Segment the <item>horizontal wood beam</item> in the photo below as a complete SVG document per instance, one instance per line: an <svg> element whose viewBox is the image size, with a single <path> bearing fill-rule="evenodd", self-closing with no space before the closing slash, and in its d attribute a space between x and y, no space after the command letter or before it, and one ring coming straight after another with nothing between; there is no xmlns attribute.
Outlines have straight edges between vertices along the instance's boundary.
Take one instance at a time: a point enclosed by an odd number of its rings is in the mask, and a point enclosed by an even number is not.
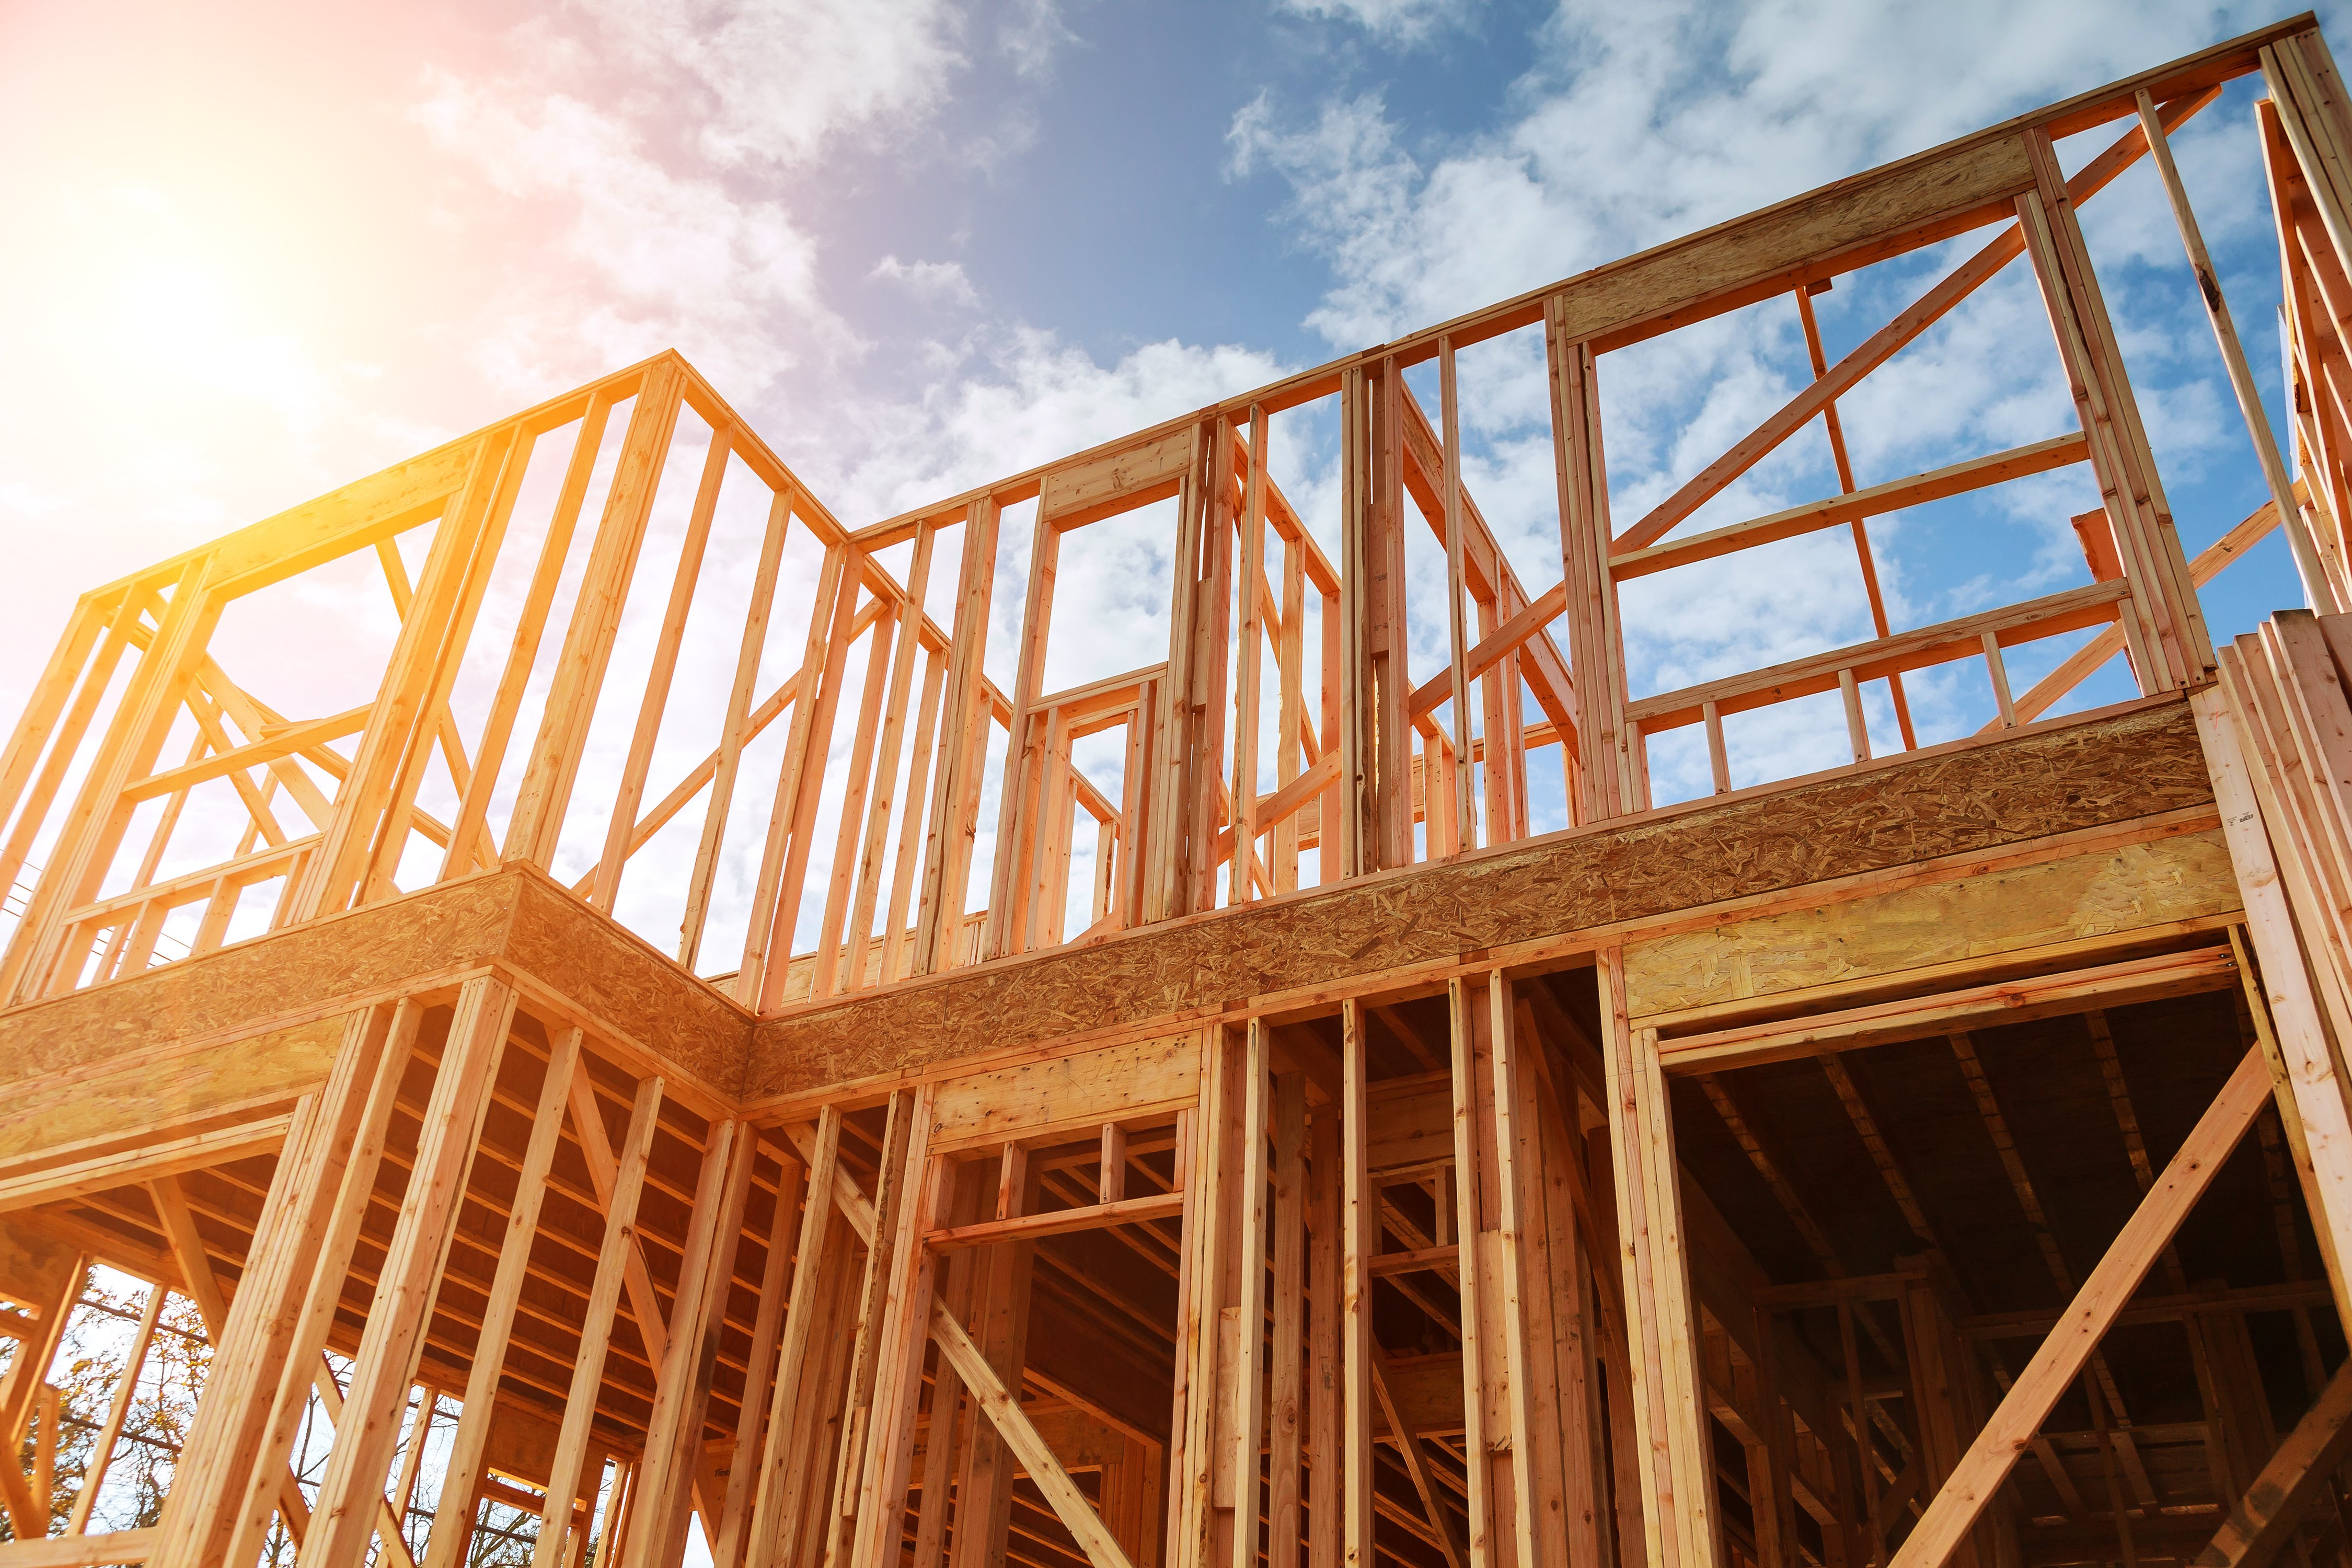
<svg viewBox="0 0 2352 1568"><path fill-rule="evenodd" d="M1982 657L1982 637L1990 633L2004 647L2113 620L2116 604L2131 591L2126 579L2086 584L2020 604L1835 649L1753 672L1642 699L1627 705L1627 717L1647 734L1702 722L1707 702L1726 715L1838 689L1841 672L1851 672L1855 681L1867 681L1968 657Z"/></svg>
<svg viewBox="0 0 2352 1568"><path fill-rule="evenodd" d="M2240 983L2235 960L2228 948L2209 947L1876 1003L1790 1020L1767 1021L1659 1041L1662 1068L1670 1074L1711 1071L1844 1049L1957 1028L2020 1022L2072 1012L2229 988Z"/></svg>
<svg viewBox="0 0 2352 1568"><path fill-rule="evenodd" d="M287 1112L221 1128L212 1129L154 1143L113 1152L0 1179L0 1214L278 1152L292 1120Z"/></svg>
<svg viewBox="0 0 2352 1568"><path fill-rule="evenodd" d="M163 882L151 884L66 912L62 923L76 924L157 902L171 907L208 896L216 886L241 888L278 876L289 863L320 842L321 835L313 833Z"/></svg>
<svg viewBox="0 0 2352 1568"><path fill-rule="evenodd" d="M1181 1217L1186 1194L1181 1190L1119 1200L1116 1202L1057 1210L930 1231L925 1237L925 1245L937 1253L1004 1241L1024 1241L1126 1224Z"/></svg>
<svg viewBox="0 0 2352 1568"><path fill-rule="evenodd" d="M1612 555L1612 573L1621 582L1764 544L1881 515L2080 462L2089 457L2087 437L2079 431L1773 513L1748 521Z"/></svg>
<svg viewBox="0 0 2352 1568"><path fill-rule="evenodd" d="M1396 1252L1375 1254L1368 1260L1368 1271L1374 1277L1386 1277L1410 1273L1453 1269L1459 1264L1459 1247L1454 1243Z"/></svg>
<svg viewBox="0 0 2352 1568"><path fill-rule="evenodd" d="M324 718L289 725L247 744L141 780L125 788L121 798L126 805L170 794L245 769L290 755L363 731L373 710L373 703Z"/></svg>
<svg viewBox="0 0 2352 1568"><path fill-rule="evenodd" d="M2186 1321L2200 1311L2225 1310L2237 1312L2282 1311L2320 1307L2331 1303L2331 1292L2325 1281L2313 1280L2138 1298L2117 1317L2120 1325ZM2062 1314L2046 1310L1971 1315L1958 1320L1959 1331L1971 1338L1986 1340L2040 1336L2054 1327Z"/></svg>
<svg viewBox="0 0 2352 1568"><path fill-rule="evenodd" d="M16 1541L0 1543L0 1568L99 1568L103 1565L141 1563L155 1553L161 1542L161 1528ZM6 1462L16 1463L12 1455Z"/></svg>

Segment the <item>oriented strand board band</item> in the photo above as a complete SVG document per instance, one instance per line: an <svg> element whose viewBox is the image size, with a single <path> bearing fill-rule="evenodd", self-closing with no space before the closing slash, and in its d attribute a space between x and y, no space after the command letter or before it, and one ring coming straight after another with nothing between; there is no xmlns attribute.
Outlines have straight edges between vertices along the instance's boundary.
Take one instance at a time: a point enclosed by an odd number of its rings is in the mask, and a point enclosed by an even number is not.
<svg viewBox="0 0 2352 1568"><path fill-rule="evenodd" d="M746 1014L713 989L682 973L674 962L625 927L591 916L575 899L537 875L519 879L514 913L502 952L503 960L584 1013L606 1024L598 1033L623 1032L640 1047L723 1091L732 1088L740 1076Z"/></svg>
<svg viewBox="0 0 2352 1568"><path fill-rule="evenodd" d="M315 1026L353 1002L499 963L514 973L527 994L579 1014L602 1039L659 1058L676 1083L698 1082L707 1095L726 1096L740 1081L750 1024L748 1015L631 932L596 915L530 868L511 868L225 948L199 963L178 963L0 1015L0 1082L34 1086L32 1099L0 1101L0 1162L96 1133L38 1124L53 1106L101 1093L124 1096L124 1122L142 1126L130 1108L144 1104L155 1117L193 1117L243 1103L272 1103L301 1092L305 1067L282 1046L256 1051L253 1080L240 1086L236 1064L252 1037ZM73 1106L70 1117L106 1117L103 1105ZM175 1058L174 1045L213 1041Z"/></svg>
<svg viewBox="0 0 2352 1568"><path fill-rule="evenodd" d="M487 963L499 952L518 894L511 878L486 878L434 889L410 898L223 949L202 963L165 965L127 980L0 1015L0 1057L11 1081L152 1056L173 1041L222 1036L298 1011L335 1012L323 1005L337 997L392 993L408 979Z"/></svg>
<svg viewBox="0 0 2352 1568"><path fill-rule="evenodd" d="M1097 945L1038 954L1019 964L959 972L830 1008L772 1019L755 1027L741 1090L748 1101L1128 1026L1247 997L1270 995L1743 897L2147 816L2211 800L2193 722L2182 705L2168 703L1675 815L1668 820L1581 831L1282 901L1129 933Z"/></svg>

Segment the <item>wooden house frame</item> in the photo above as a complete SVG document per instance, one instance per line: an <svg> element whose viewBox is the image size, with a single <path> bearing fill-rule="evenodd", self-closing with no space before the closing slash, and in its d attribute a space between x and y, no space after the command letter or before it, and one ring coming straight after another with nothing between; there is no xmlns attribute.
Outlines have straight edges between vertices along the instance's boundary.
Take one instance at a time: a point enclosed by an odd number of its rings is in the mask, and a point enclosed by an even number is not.
<svg viewBox="0 0 2352 1568"><path fill-rule="evenodd" d="M2352 100L2306 15L1660 247L864 528L838 520L682 357L668 353L84 595L0 760L0 883L22 889L0 964L0 1568L455 1567L494 1534L546 1568L1935 1568L2347 1558L2352 1230ZM2270 496L2195 558L2185 554L2074 210L2145 158L2167 191ZM1857 484L1839 400L2013 263L2037 283L2078 427L1890 483ZM1786 296L1813 379L1643 516L1612 519L1598 387L1608 353ZM1832 529L1852 538L1874 636L1789 663L1635 696L1620 584ZM2103 500L2076 521L2088 583L1933 626L1893 626L1868 523L1905 509L2079 463ZM2249 75L2283 258L2291 428L2276 440L2170 154L2168 134ZM217 630L243 600L352 561L380 572L400 623L368 702L321 718L279 713L240 682ZM1560 577L1513 565L1465 479L1461 351L1540 331L1557 476ZM1166 658L1047 689L1056 573L1066 534L1166 502L1172 572ZM210 1370L152 1519L109 1525L107 1479L167 1294L201 1318ZM98 1264L147 1285L129 1361L102 1415L77 1415L50 1379ZM1823 773L1735 785L1724 720L1836 692L1852 758ZM1834 363L1812 302L1839 276L1964 236L1973 251ZM2275 528L2291 546L2309 604L2217 647L2197 590ZM1727 526L1685 529L1706 503L1820 420L1840 493ZM1339 510L1330 553L1273 474L1274 421L1312 405L1337 416ZM1922 744L1904 677L1980 660L1997 714L1982 733ZM1445 557L1444 662L1415 680L1404 563L1415 512ZM1031 533L1008 687L987 675L1007 518ZM1712 793L1661 805L1649 739L1703 734ZM227 854L182 868L174 835L204 810L242 824ZM1557 745L1567 826L1537 832L1528 759ZM2089 632L2044 679L2013 690L2008 649ZM2076 712L2063 700L2120 657L2137 695ZM762 520L751 559L713 554L729 508ZM685 502L670 568L648 543L662 495ZM1073 748L1116 732L1124 763L1108 788ZM706 658L725 701L697 714L679 672ZM1901 746L1874 742L1864 695L1884 681ZM289 1468L304 1424L332 1435L317 1474ZM716 911L743 866L740 946ZM2057 142L2102 141L2069 176Z"/></svg>

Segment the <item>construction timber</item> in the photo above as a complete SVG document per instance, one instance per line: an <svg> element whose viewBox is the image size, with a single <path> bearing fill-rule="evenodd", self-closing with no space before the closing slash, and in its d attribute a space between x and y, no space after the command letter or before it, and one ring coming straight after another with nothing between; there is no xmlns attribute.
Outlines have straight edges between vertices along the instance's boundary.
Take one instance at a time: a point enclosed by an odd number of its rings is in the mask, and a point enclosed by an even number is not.
<svg viewBox="0 0 2352 1568"><path fill-rule="evenodd" d="M2351 1562L2352 1322L2352 100L2308 15L1281 383L861 529L842 523L681 357L667 353L83 596L0 762L0 884L21 889L0 970L1 1568L1967 1568ZM2164 184L2266 478L2267 502L2191 559L2184 552L2075 211L2131 168ZM2033 279L2077 421L2033 444L1864 488L1847 461L1839 399L2006 270ZM1598 387L1612 353L1748 308L1801 318L1812 378L1781 408L1638 518L1612 518ZM1628 685L1622 584L1832 531L1852 541L1872 639L1661 693ZM1905 509L2077 464L2095 481L2079 585L1927 627L1890 625L1867 524ZM2287 427L2273 429L2172 162L2168 136L2250 75L2283 266ZM1560 575L1507 560L1464 478L1461 356L1515 333L1548 365ZM1174 559L1165 660L1048 687L1057 562L1093 526L1156 507ZM364 566L402 619L364 701L333 714L278 712L236 655L301 583ZM208 1366L152 1517L104 1524L137 1370L167 1294L197 1316ZM128 1371L102 1417L76 1415L53 1370L98 1265L150 1289ZM1954 240L1954 268L1840 360L1824 352L1811 300L1838 279ZM1681 526L1792 437L1820 427L1837 457L1839 495L1735 524ZM1851 760L1794 778L1735 778L1727 731L1816 699L1842 705ZM2274 529L2287 537L2308 603L2217 647L2198 589ZM1268 471L1278 425L1337 419L1336 559ZM1920 744L1903 681L1964 663L1983 672L1996 716L1981 733ZM1410 668L1407 537L1444 552L1443 666ZM1712 791L1663 805L1652 747L1702 743ZM2069 635L2080 647L2016 690L2011 650ZM1124 747L1114 790L1073 758L1099 736ZM2137 695L2087 710L2067 699L2104 668ZM1557 776L1565 829L1534 832L1538 785Z"/></svg>

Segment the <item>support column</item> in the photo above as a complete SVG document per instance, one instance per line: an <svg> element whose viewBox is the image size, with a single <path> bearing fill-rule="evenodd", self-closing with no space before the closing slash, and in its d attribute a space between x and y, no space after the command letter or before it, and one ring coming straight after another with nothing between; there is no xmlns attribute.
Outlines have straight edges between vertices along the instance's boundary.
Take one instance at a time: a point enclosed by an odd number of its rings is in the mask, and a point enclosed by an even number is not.
<svg viewBox="0 0 2352 1568"><path fill-rule="evenodd" d="M442 1486L444 1496L472 1496L481 1479L486 1447L509 1333L520 1302L546 1184L562 1132L571 1081L581 1055L582 1031L574 1027L560 1036L551 1054L517 1184L463 1399L462 1414ZM424 1568L457 1568L471 1535L473 1514L469 1511L457 1518L436 1517ZM412 1453L422 1454L422 1442L412 1445Z"/></svg>
<svg viewBox="0 0 2352 1568"><path fill-rule="evenodd" d="M1371 1321L1370 1258L1380 1246L1381 1218L1370 1173L1368 1065L1363 1013L1353 999L1342 1003L1342 1051L1339 1117L1341 1156L1339 1295L1342 1388L1339 1402L1340 1507L1343 1568L1373 1568L1374 1548L1372 1384L1377 1346Z"/></svg>
<svg viewBox="0 0 2352 1568"><path fill-rule="evenodd" d="M1601 1032L1630 1347L1631 1393L1647 1561L1657 1568L1713 1568L1715 1553L1710 1455L1694 1351L1699 1340L1681 1226L1679 1185L1670 1105L1654 1030L1633 1031L1627 1021L1622 949L1610 948L1599 954Z"/></svg>
<svg viewBox="0 0 2352 1568"><path fill-rule="evenodd" d="M657 1076L640 1083L619 1149L613 1187L605 1206L605 1224L596 1268L582 1319L581 1338L551 1466L547 1500L530 1568L555 1568L567 1562L563 1542L572 1517L569 1500L578 1492L585 1471L604 1368L628 1259L635 1244L633 1230L665 1084ZM625 1538L635 1506L643 1467L641 1462L627 1468L610 1506L601 1554L607 1563Z"/></svg>
<svg viewBox="0 0 2352 1568"><path fill-rule="evenodd" d="M1310 1130L1308 1228L1308 1325L1307 1417L1308 1568L1338 1568L1343 1550L1342 1476L1345 1463L1341 1408L1345 1375L1341 1333L1342 1104L1335 1100L1314 1110Z"/></svg>
<svg viewBox="0 0 2352 1568"><path fill-rule="evenodd" d="M742 1568L756 1488L772 1441L782 1442L782 1423L771 1422L765 1396L774 1381L788 1293L787 1279L796 1290L799 1278L793 1269L794 1239L800 1226L804 1167L789 1156L782 1158L766 1240L767 1253L761 1283L760 1306L740 1400L735 1446L730 1458L720 1522L712 1553L714 1568Z"/></svg>
<svg viewBox="0 0 2352 1568"><path fill-rule="evenodd" d="M1172 1424L1170 1568L1216 1568L1232 1559L1232 1494L1219 1495L1220 1473L1230 1482L1233 1375L1228 1334L1238 1335L1238 1289L1247 1050L1241 1036L1221 1025L1212 1025L1204 1035L1200 1107L1192 1119L1192 1145L1184 1214L1184 1248L1179 1281L1178 1401Z"/></svg>
<svg viewBox="0 0 2352 1568"><path fill-rule="evenodd" d="M30 1483L18 1468L26 1426L45 1394L47 1373L57 1356L66 1321L88 1279L89 1258L78 1253L71 1256L69 1268L57 1272L51 1295L35 1305L40 1314L39 1333L20 1342L5 1379L0 1379L0 1435L5 1435L5 1448L0 1448L0 1500L4 1500L16 1540L35 1540L47 1534L51 1511L44 1486ZM52 1435L43 1440L53 1444L55 1412L53 1405L42 1411L43 1430ZM135 1376L134 1363L124 1375Z"/></svg>
<svg viewBox="0 0 2352 1568"><path fill-rule="evenodd" d="M837 1266L846 1249L845 1225L838 1220L835 1207L841 1115L836 1105L821 1110L813 1151L808 1152L807 1194L797 1234L791 1299L784 1318L768 1415L769 1436L756 1481L745 1555L746 1568L770 1568L789 1562L790 1542L797 1539L797 1512L792 1505L792 1488L803 1482L817 1454L808 1434L808 1410L814 1405L822 1375L813 1369L827 1342L815 1331L824 1300L845 1271Z"/></svg>
<svg viewBox="0 0 2352 1568"><path fill-rule="evenodd" d="M1197 443L1206 466L1195 465L1193 503L1199 523L1199 558L1179 560L1179 592L1192 595L1190 654L1175 700L1181 704L1175 752L1167 762L1180 781L1177 804L1185 819L1175 904L1170 913L1192 913L1214 908L1221 821L1220 783L1223 779L1233 625L1233 578L1239 496L1235 493L1233 426L1218 417ZM1245 847L1236 845L1235 865L1245 863Z"/></svg>
<svg viewBox="0 0 2352 1568"><path fill-rule="evenodd" d="M670 1314L670 1328L648 1427L638 1529L620 1559L624 1568L650 1568L677 1562L692 1510L703 1426L757 1142L748 1124L723 1119L711 1121Z"/></svg>
<svg viewBox="0 0 2352 1568"><path fill-rule="evenodd" d="M2215 660L2198 600L2074 209L2074 202L2047 134L2036 129L2024 134L2039 190L2018 198L2019 220L2069 377L2110 523L2133 593L2125 611L2155 658L2139 666L2152 689L2194 686L2210 678Z"/></svg>
<svg viewBox="0 0 2352 1568"><path fill-rule="evenodd" d="M1956 1325L1955 1288L1944 1278L1946 1268L1939 1257L1930 1254L1899 1260L1901 1322L1922 1475L1920 1490L1931 1494L1954 1470L1982 1420L1967 1360L1970 1353ZM1950 1559L1953 1568L1990 1568L1996 1559L1990 1519L1960 1540Z"/></svg>
<svg viewBox="0 0 2352 1568"><path fill-rule="evenodd" d="M1561 321L1559 296L1547 301L1546 328L1566 604L1564 622L1578 692L1580 728L1569 791L1580 822L1600 820L1646 808L1648 795L1642 747L1624 717L1627 687L1615 582L1611 565L1612 536L1601 428L1595 357L1589 344L1570 340Z"/></svg>
<svg viewBox="0 0 2352 1568"><path fill-rule="evenodd" d="M589 557L506 837L505 858L547 868L555 854L604 672L613 650L662 467L667 457L685 385L677 361L666 356L650 368L638 390L603 514ZM312 902L310 912L326 912L336 905ZM330 901L337 889L325 883Z"/></svg>
<svg viewBox="0 0 2352 1568"><path fill-rule="evenodd" d="M998 510L992 496L971 501L964 521L956 613L949 651L940 726L939 780L928 814L911 975L936 973L950 966L962 918L985 755L984 741L989 719L983 667L998 542Z"/></svg>
<svg viewBox="0 0 2352 1568"><path fill-rule="evenodd" d="M2247 743L2255 736L2252 696L2234 648L2222 650L2223 687L2190 698L2247 921L2244 936L2233 937L2249 1005L2337 1310L2352 1313L2352 1110L2322 1007L2341 1026L2347 1021L2340 973L2307 968L2296 910L2312 907L2309 868L2300 856L2277 856L2271 837L2287 828L2273 781ZM2247 960L2249 947L2259 960L2259 980Z"/></svg>
<svg viewBox="0 0 2352 1568"><path fill-rule="evenodd" d="M1273 1099L1272 1336L1269 1424L1267 1560L1270 1568L1297 1568L1306 1523L1303 1514L1301 1466L1306 1446L1307 1414L1306 1334L1307 1308L1307 1098L1305 1076L1297 1071L1275 1075Z"/></svg>
<svg viewBox="0 0 2352 1568"><path fill-rule="evenodd" d="M1028 1321L1035 1243L1001 1241L980 1250L972 1261L970 1289L971 1339L990 1367L1009 1389L1019 1386L1026 1358ZM959 1479L954 1568L983 1568L1003 1561L1010 1524L1014 1458L995 1426L985 1419L974 1419ZM998 1218L1012 1218L1034 1210L1041 1190L1037 1174L1029 1168L1026 1149L1016 1143L1006 1146L999 1164L992 1203L984 1204Z"/></svg>
<svg viewBox="0 0 2352 1568"><path fill-rule="evenodd" d="M933 1099L927 1086L905 1095L907 1130L904 1149L898 1156L902 1194L897 1204L877 1205L875 1224L877 1241L887 1226L898 1233L891 1250L862 1468L854 1495L845 1483L844 1513L855 1496L855 1522L848 1560L856 1568L895 1568L899 1560L917 1408L934 1302L934 1258L923 1240L951 1194L946 1188L954 1167L928 1152Z"/></svg>
<svg viewBox="0 0 2352 1568"><path fill-rule="evenodd" d="M1496 1391L1489 1363L1488 1408L1505 1414L1509 1445L1510 1514L1494 1516L1498 1545L1507 1524L1510 1550L1495 1560L1525 1567L1569 1561L1579 1547L1593 1561L1591 1451L1583 1423L1575 1417L1584 1398L1583 1328L1574 1280L1576 1233L1571 1204L1557 1172L1561 1152L1538 1112L1532 1074L1523 1058L1542 1048L1531 1027L1522 1035L1511 982L1499 970L1488 974L1480 1006L1472 1008L1473 1041L1481 1088L1481 1134L1493 1142L1481 1163L1479 1247L1489 1308L1482 1319L1505 1357L1503 1387Z"/></svg>
<svg viewBox="0 0 2352 1568"><path fill-rule="evenodd" d="M78 976L59 949L64 933L61 916L96 899L135 809L121 800L129 784L151 772L186 698L224 604L210 588L213 556L208 552L189 562L179 574L156 631L126 682L104 739L91 758L69 815L60 823L49 857L5 954L0 954L0 998L21 1000L69 987Z"/></svg>

